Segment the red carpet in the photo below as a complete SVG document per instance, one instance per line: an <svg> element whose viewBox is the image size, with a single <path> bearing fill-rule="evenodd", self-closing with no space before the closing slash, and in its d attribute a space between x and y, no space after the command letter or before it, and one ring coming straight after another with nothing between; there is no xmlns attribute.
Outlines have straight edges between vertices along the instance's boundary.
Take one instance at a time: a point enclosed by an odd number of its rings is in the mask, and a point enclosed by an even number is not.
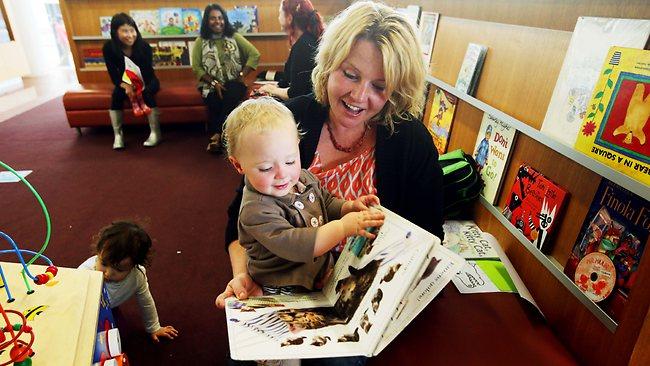
<svg viewBox="0 0 650 366"><path fill-rule="evenodd" d="M52 218L52 238L46 253L59 267L76 267L91 255L91 237L103 226L116 219L135 218L148 223L148 231L154 240L155 253L152 266L148 271L149 281L162 324L175 326L181 334L177 340L153 344L144 332L135 300L121 307L122 318L120 324L124 349L134 365L151 365L222 364L228 347L224 315L214 307L214 298L231 276L229 262L223 246L223 236L226 208L240 179L223 158L207 154L204 150L207 138L202 125L188 126L162 126L164 141L159 147L146 149L142 146L149 129L129 126L125 127L126 151L112 151L112 129L83 129L82 137L67 125L60 97L0 124L0 160L17 170L35 170L27 178L43 198ZM42 245L45 235L44 219L37 201L22 183L0 184L0 230L13 237L22 248L37 250Z"/></svg>

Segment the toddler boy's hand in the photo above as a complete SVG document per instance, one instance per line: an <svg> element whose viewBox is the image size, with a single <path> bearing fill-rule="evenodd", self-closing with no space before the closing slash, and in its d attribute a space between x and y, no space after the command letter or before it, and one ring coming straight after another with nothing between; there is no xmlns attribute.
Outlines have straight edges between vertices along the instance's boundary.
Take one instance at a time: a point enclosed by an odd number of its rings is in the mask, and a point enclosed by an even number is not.
<svg viewBox="0 0 650 366"><path fill-rule="evenodd" d="M158 343L160 341L159 338L162 337L170 339L173 339L178 336L178 331L172 326L165 326L158 329L158 330L153 333L151 333L151 336L154 342Z"/></svg>
<svg viewBox="0 0 650 366"><path fill-rule="evenodd" d="M380 205L380 202L378 197L374 195L365 195L360 197L353 201L352 200L352 205L351 212L368 210L371 206Z"/></svg>
<svg viewBox="0 0 650 366"><path fill-rule="evenodd" d="M370 239L375 238L374 234L367 231L366 228L373 227L379 227L383 225L385 216L384 213L378 210L365 210L358 212L352 212L345 215L341 218L341 220L346 238L347 237L355 235L361 235Z"/></svg>

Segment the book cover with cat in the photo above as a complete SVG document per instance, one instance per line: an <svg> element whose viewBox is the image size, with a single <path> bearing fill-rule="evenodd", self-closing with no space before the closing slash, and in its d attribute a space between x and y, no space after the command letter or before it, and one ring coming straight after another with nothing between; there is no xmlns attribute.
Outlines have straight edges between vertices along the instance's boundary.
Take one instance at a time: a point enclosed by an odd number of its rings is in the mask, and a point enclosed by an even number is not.
<svg viewBox="0 0 650 366"><path fill-rule="evenodd" d="M650 19L627 19L584 17L580 17L576 23L555 87L541 128L542 132L567 145L571 146L575 144L579 129L586 115L589 99L600 74L600 70L610 47L617 46L635 48L643 48L647 41L650 34Z"/></svg>
<svg viewBox="0 0 650 366"><path fill-rule="evenodd" d="M613 288L602 288L607 292L595 297L602 308L616 321L621 319L624 307L628 300L630 292L636 280L638 266L641 260L649 234L650 224L650 202L608 180L603 178L596 192L582 225L569 258L565 266L564 271L570 279L575 281L579 288L588 293L595 291L591 284L597 284L596 279L575 277L576 269L583 258L592 253L603 253L611 262L615 271L615 279Z"/></svg>
<svg viewBox="0 0 650 366"><path fill-rule="evenodd" d="M549 240L558 225L559 219L564 210L565 203L568 198L568 192L538 171L526 164L520 164L514 183L511 188L506 204L503 210L504 216L540 250L545 253L549 253Z"/></svg>
<svg viewBox="0 0 650 366"><path fill-rule="evenodd" d="M427 127L432 136L434 144L440 156L447 151L448 141L457 104L458 98L439 88L432 86L434 90L432 97L429 114L429 118L426 124Z"/></svg>
<svg viewBox="0 0 650 366"><path fill-rule="evenodd" d="M408 324L444 287L464 264L464 260L441 245L438 238L382 207L386 217L374 240L355 237L349 239L335 265L331 276L322 290L304 294L262 296L240 301L233 297L226 300L226 315L231 358L238 360L261 360L357 356L375 356L399 334Z"/></svg>
<svg viewBox="0 0 650 366"><path fill-rule="evenodd" d="M473 156L477 164L477 168L482 178L484 185L481 193L489 203L495 204L502 184L503 176L504 171L508 164L510 155L516 136L516 129L487 113L484 113L475 144Z"/></svg>
<svg viewBox="0 0 650 366"><path fill-rule="evenodd" d="M575 148L594 159L646 185L650 185L650 127L650 51L646 50L618 47L611 47L600 73L600 77L593 92L586 115L581 126L576 142Z"/></svg>

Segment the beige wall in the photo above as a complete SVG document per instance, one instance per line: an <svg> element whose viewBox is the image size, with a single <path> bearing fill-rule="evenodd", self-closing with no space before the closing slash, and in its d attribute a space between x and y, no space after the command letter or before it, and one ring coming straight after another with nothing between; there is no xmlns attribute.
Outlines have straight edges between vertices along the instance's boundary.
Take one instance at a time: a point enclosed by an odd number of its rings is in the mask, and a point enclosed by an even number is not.
<svg viewBox="0 0 650 366"><path fill-rule="evenodd" d="M19 41L10 41L12 42L0 44L0 82L18 77L24 76L30 73L30 71L23 47L22 46ZM7 17L9 21L9 25L14 29L13 10L9 1L5 0L0 0L3 2Z"/></svg>

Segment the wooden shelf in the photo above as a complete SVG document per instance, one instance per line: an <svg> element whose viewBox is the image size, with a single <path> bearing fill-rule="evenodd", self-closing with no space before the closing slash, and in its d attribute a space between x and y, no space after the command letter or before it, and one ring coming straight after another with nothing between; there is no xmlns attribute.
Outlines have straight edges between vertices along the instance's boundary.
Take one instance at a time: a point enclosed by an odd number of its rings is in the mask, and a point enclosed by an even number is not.
<svg viewBox="0 0 650 366"><path fill-rule="evenodd" d="M514 128L544 145L579 164L627 189L641 197L650 197L650 187L639 182L599 162L564 144L557 141L525 123L479 100L432 76L428 75L426 78L427 81L454 95L460 99L483 111L488 113Z"/></svg>
<svg viewBox="0 0 650 366"><path fill-rule="evenodd" d="M533 255L536 259L594 315L612 332L616 332L617 324L609 315L586 296L575 284L571 279L564 274L562 266L552 257L543 253L539 250L515 227L505 217L498 208L487 201L484 197L480 196L480 203Z"/></svg>
<svg viewBox="0 0 650 366"><path fill-rule="evenodd" d="M197 35L179 34L181 35L143 35L142 38L145 39L195 39L199 36ZM286 33L282 32L262 32L258 33L241 33L244 37L249 38L257 38L268 37L281 38L286 36ZM74 36L71 38L75 41L94 41L107 40L111 37L97 36Z"/></svg>

